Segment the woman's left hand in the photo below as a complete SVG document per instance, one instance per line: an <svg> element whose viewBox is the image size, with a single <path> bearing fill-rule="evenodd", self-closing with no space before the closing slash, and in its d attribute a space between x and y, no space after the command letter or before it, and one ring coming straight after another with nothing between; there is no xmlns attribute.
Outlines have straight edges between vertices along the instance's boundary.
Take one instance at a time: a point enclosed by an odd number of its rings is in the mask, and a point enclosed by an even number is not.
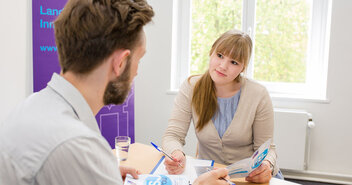
<svg viewBox="0 0 352 185"><path fill-rule="evenodd" d="M272 177L272 171L270 167L270 163L268 161L264 160L260 166L249 174L246 178L246 181L257 183L265 183L269 182Z"/></svg>

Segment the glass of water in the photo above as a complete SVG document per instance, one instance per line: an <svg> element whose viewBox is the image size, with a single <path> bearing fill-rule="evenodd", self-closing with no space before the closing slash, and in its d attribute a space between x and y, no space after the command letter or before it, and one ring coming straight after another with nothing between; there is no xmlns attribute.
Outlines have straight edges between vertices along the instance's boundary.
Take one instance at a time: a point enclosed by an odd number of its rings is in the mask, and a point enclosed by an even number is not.
<svg viewBox="0 0 352 185"><path fill-rule="evenodd" d="M122 160L123 161L127 160L128 156L129 144L130 146L131 141L130 137L126 136L119 136L115 137L115 146L116 154L119 164Z"/></svg>

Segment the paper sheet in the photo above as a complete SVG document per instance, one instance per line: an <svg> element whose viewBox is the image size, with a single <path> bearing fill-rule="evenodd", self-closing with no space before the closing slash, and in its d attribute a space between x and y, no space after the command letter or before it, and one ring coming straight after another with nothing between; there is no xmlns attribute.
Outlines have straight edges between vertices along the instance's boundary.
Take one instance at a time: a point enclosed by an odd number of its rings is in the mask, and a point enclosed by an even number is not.
<svg viewBox="0 0 352 185"><path fill-rule="evenodd" d="M198 177L195 168L195 166L213 166L214 162L213 160L209 160L195 159L191 157L187 156L186 159L186 166L185 171L181 174L179 175L183 175L186 176L189 180L191 184L192 184L197 177ZM158 163L151 173L152 174L160 174L167 175L168 173L165 168L164 162L165 158L165 156L163 156Z"/></svg>
<svg viewBox="0 0 352 185"><path fill-rule="evenodd" d="M133 179L133 177L129 175L126 177L124 185L168 185L183 185L188 184L188 180L185 176L175 175L160 175L146 174L142 174L144 175L139 175L139 178L137 179Z"/></svg>

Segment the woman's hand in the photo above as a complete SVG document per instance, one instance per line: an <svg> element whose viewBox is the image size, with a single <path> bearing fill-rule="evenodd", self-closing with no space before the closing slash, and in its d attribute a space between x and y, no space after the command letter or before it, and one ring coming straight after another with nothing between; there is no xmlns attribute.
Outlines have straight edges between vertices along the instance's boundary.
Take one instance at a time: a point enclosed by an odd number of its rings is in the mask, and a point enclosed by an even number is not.
<svg viewBox="0 0 352 185"><path fill-rule="evenodd" d="M138 179L138 175L141 174L139 171L131 167L123 166L119 166L120 171L123 181L125 180L127 174L133 175L132 176L133 178Z"/></svg>
<svg viewBox="0 0 352 185"><path fill-rule="evenodd" d="M164 164L169 174L180 174L184 172L186 163L186 158L182 151L178 150L175 150L171 155L171 157L176 161L174 161L167 157L165 157L165 161ZM182 166L178 165L181 164Z"/></svg>
<svg viewBox="0 0 352 185"><path fill-rule="evenodd" d="M272 171L270 167L270 163L268 161L264 160L260 166L249 174L246 178L247 181L257 183L265 183L269 182L272 177Z"/></svg>

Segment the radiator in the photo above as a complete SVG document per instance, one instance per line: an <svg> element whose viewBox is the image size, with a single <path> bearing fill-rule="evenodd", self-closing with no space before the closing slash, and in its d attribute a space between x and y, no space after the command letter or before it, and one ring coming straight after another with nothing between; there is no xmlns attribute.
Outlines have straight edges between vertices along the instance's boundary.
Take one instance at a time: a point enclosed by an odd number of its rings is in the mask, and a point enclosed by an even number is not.
<svg viewBox="0 0 352 185"><path fill-rule="evenodd" d="M280 169L297 170L301 171L303 170L307 170L309 162L310 139L310 130L314 127L314 123L311 114L303 110L283 109L274 109L274 142L277 146L276 151L278 156L277 161Z"/></svg>

